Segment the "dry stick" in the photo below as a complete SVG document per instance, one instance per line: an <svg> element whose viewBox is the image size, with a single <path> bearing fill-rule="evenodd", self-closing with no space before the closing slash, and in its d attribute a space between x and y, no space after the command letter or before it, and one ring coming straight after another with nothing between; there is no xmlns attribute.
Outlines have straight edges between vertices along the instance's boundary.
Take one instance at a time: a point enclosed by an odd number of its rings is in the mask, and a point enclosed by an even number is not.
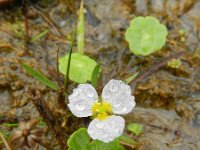
<svg viewBox="0 0 200 150"><path fill-rule="evenodd" d="M185 51L180 51L182 52L179 52L175 54L170 55L170 56L165 58L159 63L155 64L148 70L143 74L137 78L137 79L132 82L132 84L136 84L137 82L141 81L149 76L160 69L165 66L168 61L174 58L177 58L183 55L184 53L185 55Z"/></svg>
<svg viewBox="0 0 200 150"><path fill-rule="evenodd" d="M58 93L57 91L58 96L57 99L59 106L59 108L63 109L61 110L66 110L67 109L65 101L65 97L63 93L63 90L60 80L59 65L59 49L58 47L57 54L57 58L56 62L57 68L57 81L59 88Z"/></svg>
<svg viewBox="0 0 200 150"><path fill-rule="evenodd" d="M11 144L6 140L1 132L0 133L0 137L2 140L7 150L14 150Z"/></svg>
<svg viewBox="0 0 200 150"><path fill-rule="evenodd" d="M28 96L32 101L40 114L49 128L53 131L56 136L56 140L57 140L59 145L62 150L65 150L66 145L65 142L66 139L64 133L61 128L58 124L55 117L54 116L48 105L41 95L39 91L34 89L28 89L27 94Z"/></svg>

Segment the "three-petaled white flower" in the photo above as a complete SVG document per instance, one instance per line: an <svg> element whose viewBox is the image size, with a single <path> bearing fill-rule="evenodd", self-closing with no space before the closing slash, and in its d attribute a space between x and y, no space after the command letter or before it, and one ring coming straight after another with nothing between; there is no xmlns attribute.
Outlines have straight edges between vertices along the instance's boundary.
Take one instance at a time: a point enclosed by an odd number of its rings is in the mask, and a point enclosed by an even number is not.
<svg viewBox="0 0 200 150"><path fill-rule="evenodd" d="M69 97L69 102L68 106L71 111L75 116L80 117L86 117L91 116L96 119L91 121L87 130L88 133L93 140L97 139L106 143L111 141L122 134L125 126L125 120L121 117L112 114L126 114L132 111L135 105L134 96L131 95L131 90L130 86L126 84L119 80L111 79L104 88L102 92L101 99L99 99L96 91L91 84L80 84L77 88L73 90L73 93Z"/></svg>

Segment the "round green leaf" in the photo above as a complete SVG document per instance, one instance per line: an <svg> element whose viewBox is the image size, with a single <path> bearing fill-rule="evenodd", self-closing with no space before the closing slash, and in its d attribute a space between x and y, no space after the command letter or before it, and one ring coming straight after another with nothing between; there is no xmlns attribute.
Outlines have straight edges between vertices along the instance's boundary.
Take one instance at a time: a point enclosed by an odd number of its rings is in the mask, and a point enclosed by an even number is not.
<svg viewBox="0 0 200 150"><path fill-rule="evenodd" d="M119 139L115 139L115 140L109 143L105 143L98 140L95 140L91 142L91 143L87 145L87 150L125 150L123 146L120 145L120 143Z"/></svg>
<svg viewBox="0 0 200 150"><path fill-rule="evenodd" d="M67 143L69 150L124 150L124 147L120 145L120 141L119 139L115 139L115 140L109 143L105 143L98 140L95 140L91 142L91 140L87 132L87 129L85 128L80 128L71 135L67 142Z"/></svg>
<svg viewBox="0 0 200 150"><path fill-rule="evenodd" d="M70 80L74 81L78 83L86 83L88 81L92 81L93 76L93 72L97 64L94 60L87 56L79 53L72 53L71 57L70 70L69 76ZM66 54L65 56L60 58L59 61L59 70L62 74L66 75L66 71L68 63L69 55L70 54Z"/></svg>
<svg viewBox="0 0 200 150"><path fill-rule="evenodd" d="M71 135L67 142L67 144L69 148L69 150L86 150L86 147L90 140L90 138L88 134L87 133L87 129L85 128L80 128Z"/></svg>
<svg viewBox="0 0 200 150"><path fill-rule="evenodd" d="M129 44L129 47L132 53L136 54L134 55L139 55L146 56L155 52L161 49L164 44L165 44L167 35L168 33L166 28L164 25L160 24L159 20L153 17L149 16L145 17L137 17L131 21L129 28L127 29L125 34L125 38Z"/></svg>

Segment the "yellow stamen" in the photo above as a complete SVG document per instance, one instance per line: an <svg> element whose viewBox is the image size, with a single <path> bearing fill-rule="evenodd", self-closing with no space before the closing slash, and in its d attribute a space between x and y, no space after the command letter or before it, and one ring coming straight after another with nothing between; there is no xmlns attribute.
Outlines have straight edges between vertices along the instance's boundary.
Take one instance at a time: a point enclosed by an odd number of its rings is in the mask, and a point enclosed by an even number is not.
<svg viewBox="0 0 200 150"><path fill-rule="evenodd" d="M112 114L112 108L109 102L96 102L92 107L93 117L99 119L99 120L103 120L107 118L108 116Z"/></svg>

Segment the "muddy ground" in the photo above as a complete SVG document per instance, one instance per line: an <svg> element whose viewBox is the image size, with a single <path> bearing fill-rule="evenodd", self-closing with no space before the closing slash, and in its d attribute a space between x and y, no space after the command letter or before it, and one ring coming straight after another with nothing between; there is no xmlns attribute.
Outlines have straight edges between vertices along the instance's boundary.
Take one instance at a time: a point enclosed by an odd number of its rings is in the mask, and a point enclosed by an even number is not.
<svg viewBox="0 0 200 150"><path fill-rule="evenodd" d="M177 52L184 51L180 58L182 62L181 66L177 70L164 65L162 68L152 72L143 78L138 82L131 82L133 93L136 97L136 107L132 113L125 116L127 123L134 122L142 124L145 128L139 137L134 137L140 144L134 149L143 150L200 150L200 49L199 41L200 39L200 0L85 0L85 27L86 32L85 41L85 53L96 60L102 66L102 71L98 86L99 93L103 86L112 78L124 80L139 71L141 76L150 69L163 62L166 57L175 55ZM41 117L26 92L28 88L38 89L46 101L56 117L64 116L66 112L60 111L58 105L56 92L43 85L27 73L21 66L19 62L23 61L41 72L54 82L57 82L56 65L58 47L60 57L69 51L69 45L70 41L68 37L76 26L77 17L80 1L66 0L42 0L28 4L28 10L24 16L22 4L11 6L6 9L1 8L0 15L0 123L17 123L21 121ZM128 50L128 45L124 39L124 33L131 19L140 15L144 16L149 15L157 17L161 22L167 26L169 33L167 43L162 50L152 55L145 57L136 57ZM62 119L63 129L67 136L80 127L86 126L89 120L77 119L72 116ZM51 131L45 127L42 145L38 149L58 149L54 135ZM43 37L36 41L27 43L27 34L25 22L28 22L28 36L31 37L49 28L49 32ZM1 131L9 135L13 134L15 128L0 126ZM70 83L68 90L69 94L77 84ZM186 33L183 38L178 32L183 29ZM0 149L5 149L3 143L0 143ZM73 51L77 51L75 45Z"/></svg>

